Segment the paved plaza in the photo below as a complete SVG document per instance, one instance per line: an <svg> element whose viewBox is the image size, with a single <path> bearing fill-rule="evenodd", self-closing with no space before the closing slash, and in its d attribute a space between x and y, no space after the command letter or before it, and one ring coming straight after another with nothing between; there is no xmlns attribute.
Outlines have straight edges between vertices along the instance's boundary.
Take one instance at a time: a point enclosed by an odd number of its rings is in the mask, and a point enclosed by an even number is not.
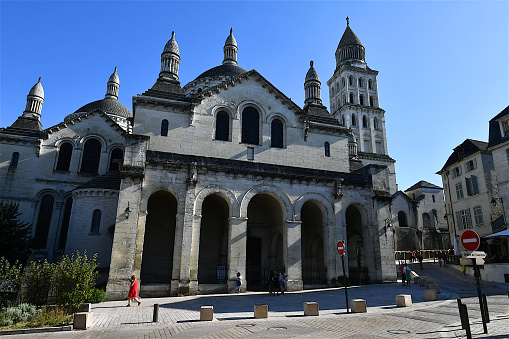
<svg viewBox="0 0 509 339"><path fill-rule="evenodd" d="M113 301L93 305L93 326L87 330L34 334L28 335L32 338L261 338L454 338L466 336L461 328L456 298L461 298L467 306L474 337L509 338L509 303L508 294L509 284L482 283L483 292L487 297L491 320L488 325L489 335L483 335L476 289L472 277L465 276L450 267L444 268L432 263L425 263L422 270L416 265L411 266L417 273L440 284L441 290L437 301L425 301L422 287L415 285L404 287L399 283L357 286L348 288L348 299L362 298L367 301L368 313L346 314L345 295L343 288L336 288L286 293L282 296L270 296L266 293L251 292L238 294L205 295L143 299L141 306L126 307L127 301ZM396 294L412 294L413 307L399 309L395 304ZM303 316L303 302L319 302L319 316ZM253 309L255 304L267 304L269 312L267 319L255 319ZM214 306L214 321L200 321L200 306ZM157 323L152 322L154 304L160 304L159 319ZM27 337L27 334L9 337Z"/></svg>

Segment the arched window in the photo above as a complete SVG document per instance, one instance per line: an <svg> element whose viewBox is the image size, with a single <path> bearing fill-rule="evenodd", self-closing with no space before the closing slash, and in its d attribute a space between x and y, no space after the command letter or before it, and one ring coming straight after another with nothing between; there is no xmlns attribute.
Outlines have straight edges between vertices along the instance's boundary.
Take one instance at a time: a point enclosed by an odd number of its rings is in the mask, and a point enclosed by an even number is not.
<svg viewBox="0 0 509 339"><path fill-rule="evenodd" d="M59 243L58 249L62 250L66 249L65 248L70 220L70 217L72 208L72 204L73 202L72 197L70 197L66 200L65 204L63 218L60 234Z"/></svg>
<svg viewBox="0 0 509 339"><path fill-rule="evenodd" d="M279 148L283 148L283 142L284 144L283 135L283 124L281 120L279 119L274 119L271 124L271 147Z"/></svg>
<svg viewBox="0 0 509 339"><path fill-rule="evenodd" d="M341 117L341 125L345 126L345 117L343 114Z"/></svg>
<svg viewBox="0 0 509 339"><path fill-rule="evenodd" d="M373 121L374 127L376 130L379 130L379 121L377 117L374 117Z"/></svg>
<svg viewBox="0 0 509 339"><path fill-rule="evenodd" d="M330 146L329 142L325 142L324 145L325 157L330 157Z"/></svg>
<svg viewBox="0 0 509 339"><path fill-rule="evenodd" d="M366 116L364 114L362 120L363 128L368 128L368 121Z"/></svg>
<svg viewBox="0 0 509 339"><path fill-rule="evenodd" d="M370 78L368 81L368 88L371 89L372 89L372 81Z"/></svg>
<svg viewBox="0 0 509 339"><path fill-rule="evenodd" d="M345 79L343 76L341 82L342 83L342 87L345 87Z"/></svg>
<svg viewBox="0 0 509 339"><path fill-rule="evenodd" d="M370 106L373 107L374 107L374 97L372 96L371 95L369 100L370 102Z"/></svg>
<svg viewBox="0 0 509 339"><path fill-rule="evenodd" d="M349 76L349 85L352 86L353 84L353 77L351 76Z"/></svg>
<svg viewBox="0 0 509 339"><path fill-rule="evenodd" d="M359 103L360 105L364 105L364 95L361 94L359 98Z"/></svg>
<svg viewBox="0 0 509 339"><path fill-rule="evenodd" d="M398 211L398 218L399 226L402 227L408 227L408 223L406 213L404 211L400 211L399 213Z"/></svg>
<svg viewBox="0 0 509 339"><path fill-rule="evenodd" d="M115 148L111 153L109 168L109 172L115 171L119 171L121 166L123 163L123 151L119 148Z"/></svg>
<svg viewBox="0 0 509 339"><path fill-rule="evenodd" d="M349 95L349 101L352 105L354 102L354 95L355 94L351 93Z"/></svg>
<svg viewBox="0 0 509 339"><path fill-rule="evenodd" d="M244 143L258 145L259 143L259 113L255 108L251 107L247 107L243 110L242 117L242 135L241 139L243 144Z"/></svg>
<svg viewBox="0 0 509 339"><path fill-rule="evenodd" d="M224 111L219 111L216 116L215 137L216 140L229 141L229 130L230 122L229 115L228 113Z"/></svg>
<svg viewBox="0 0 509 339"><path fill-rule="evenodd" d="M41 249L45 249L51 222L53 210L54 201L54 197L49 194L43 196L40 203L39 212L34 240L34 248Z"/></svg>
<svg viewBox="0 0 509 339"><path fill-rule="evenodd" d="M73 145L69 142L65 142L60 145L56 169L58 171L69 171L72 154L73 149Z"/></svg>
<svg viewBox="0 0 509 339"><path fill-rule="evenodd" d="M422 214L423 228L432 228L431 219L428 213L424 213Z"/></svg>
<svg viewBox="0 0 509 339"><path fill-rule="evenodd" d="M342 97L343 101L343 104L346 104L347 103L346 99L346 95L344 93Z"/></svg>
<svg viewBox="0 0 509 339"><path fill-rule="evenodd" d="M358 78L358 86L361 87L363 86L363 83L362 78Z"/></svg>
<svg viewBox="0 0 509 339"><path fill-rule="evenodd" d="M19 158L19 153L17 152L16 152L12 153L12 155L10 165L11 168L16 168L18 164Z"/></svg>
<svg viewBox="0 0 509 339"><path fill-rule="evenodd" d="M101 210L97 209L93 211L92 221L91 225L91 229L90 233L97 234L99 233L100 226L101 220Z"/></svg>
<svg viewBox="0 0 509 339"><path fill-rule="evenodd" d="M101 150L101 144L99 140L95 139L90 139L85 142L83 153L81 171L82 173L86 173L97 174L99 165Z"/></svg>
<svg viewBox="0 0 509 339"><path fill-rule="evenodd" d="M161 123L161 136L167 136L168 134L168 129L169 125L168 120L164 119Z"/></svg>
<svg viewBox="0 0 509 339"><path fill-rule="evenodd" d="M351 124L352 126L356 126L357 125L356 122L356 116L353 112L352 116L352 120Z"/></svg>

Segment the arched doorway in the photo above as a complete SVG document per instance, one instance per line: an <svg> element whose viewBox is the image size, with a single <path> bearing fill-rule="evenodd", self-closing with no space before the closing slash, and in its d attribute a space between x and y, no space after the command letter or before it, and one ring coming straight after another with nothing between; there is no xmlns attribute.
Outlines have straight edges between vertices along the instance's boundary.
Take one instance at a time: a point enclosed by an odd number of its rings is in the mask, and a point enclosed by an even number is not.
<svg viewBox="0 0 509 339"><path fill-rule="evenodd" d="M176 223L177 203L176 198L170 193L166 191L158 191L150 196L148 203L143 250L140 280L145 284L149 283L162 284L170 284L172 276L174 244Z"/></svg>
<svg viewBox="0 0 509 339"><path fill-rule="evenodd" d="M365 240L363 236L362 219L360 212L355 206L349 206L346 212L347 234L347 243L349 279L351 284L363 284L368 283L368 271L365 260Z"/></svg>
<svg viewBox="0 0 509 339"><path fill-rule="evenodd" d="M281 271L285 271L284 262L283 219L283 213L279 202L271 195L262 193L254 196L249 203L248 208L246 264L246 271L247 289L253 291L262 291L267 289L268 275L271 270Z"/></svg>
<svg viewBox="0 0 509 339"><path fill-rule="evenodd" d="M306 284L319 285L327 284L327 272L324 257L324 250L323 241L324 237L323 226L324 220L322 212L318 205L312 201L308 201L302 206L301 213L301 219L302 223L301 230L302 234L301 239L302 243L301 250L303 283Z"/></svg>
<svg viewBox="0 0 509 339"><path fill-rule="evenodd" d="M200 232L200 242L198 272L198 284L226 284L227 280L226 274L227 270L228 241L229 206L224 198L217 194L213 194L206 197L203 202Z"/></svg>

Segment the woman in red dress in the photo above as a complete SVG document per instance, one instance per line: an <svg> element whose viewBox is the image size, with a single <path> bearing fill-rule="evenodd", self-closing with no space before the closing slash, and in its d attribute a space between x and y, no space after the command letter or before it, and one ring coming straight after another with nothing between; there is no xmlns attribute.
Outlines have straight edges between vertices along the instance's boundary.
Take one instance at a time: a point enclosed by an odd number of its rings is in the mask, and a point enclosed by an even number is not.
<svg viewBox="0 0 509 339"><path fill-rule="evenodd" d="M131 279L131 283L128 295L128 307L131 306L131 299L133 299L137 301L139 306L141 303L138 296L138 279L137 281L135 275L132 275Z"/></svg>

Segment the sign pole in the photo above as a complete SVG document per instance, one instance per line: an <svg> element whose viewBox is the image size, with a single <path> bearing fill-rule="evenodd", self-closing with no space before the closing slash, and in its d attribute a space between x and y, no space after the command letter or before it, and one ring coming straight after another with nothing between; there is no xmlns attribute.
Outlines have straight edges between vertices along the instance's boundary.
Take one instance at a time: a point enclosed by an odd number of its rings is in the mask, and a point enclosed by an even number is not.
<svg viewBox="0 0 509 339"><path fill-rule="evenodd" d="M347 292L348 280L346 277L345 273L344 256L345 255L341 255L342 263L343 275L345 283L345 287L344 289L345 293L345 297L346 303L347 313L349 313L349 309L348 296Z"/></svg>
<svg viewBox="0 0 509 339"><path fill-rule="evenodd" d="M483 301L480 283L480 270L478 265L477 264L475 259L473 259L473 264L475 280L476 280L477 290L480 308L481 312L481 316L483 325L484 334L488 333L486 321L486 316L484 304L484 299Z"/></svg>

